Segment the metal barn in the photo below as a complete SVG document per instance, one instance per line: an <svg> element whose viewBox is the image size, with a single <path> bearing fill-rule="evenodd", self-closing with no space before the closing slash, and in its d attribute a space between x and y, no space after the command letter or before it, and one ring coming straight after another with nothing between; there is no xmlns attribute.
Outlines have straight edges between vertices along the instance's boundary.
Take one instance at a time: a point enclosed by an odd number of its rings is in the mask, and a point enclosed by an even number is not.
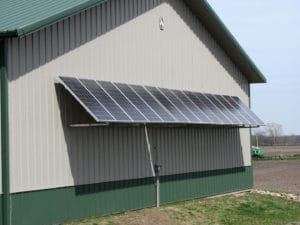
<svg viewBox="0 0 300 225"><path fill-rule="evenodd" d="M264 124L250 111L250 83L265 83L264 77L221 22L205 0L81 0L71 1L63 0L41 1L28 0L24 1L2 1L0 5L1 127L1 164L0 207L1 225L31 225L54 224L95 215L114 213L194 198L252 188L252 170L250 152L250 128Z"/></svg>

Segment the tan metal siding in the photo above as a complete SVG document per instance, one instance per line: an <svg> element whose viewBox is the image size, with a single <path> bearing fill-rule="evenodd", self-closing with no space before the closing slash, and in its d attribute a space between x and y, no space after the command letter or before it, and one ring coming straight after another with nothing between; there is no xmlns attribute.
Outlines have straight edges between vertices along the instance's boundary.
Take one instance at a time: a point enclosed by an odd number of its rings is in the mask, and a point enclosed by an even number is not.
<svg viewBox="0 0 300 225"><path fill-rule="evenodd" d="M105 3L64 20L58 23L22 38L13 38L9 40L8 51L9 95L11 170L11 188L13 192L49 188L72 185L78 183L98 182L104 178L99 174L89 176L90 172L88 158L83 149L88 148L90 154L96 154L97 134L101 129L87 129L88 133L69 128L67 133L61 120L61 110L68 105L60 106L54 83L58 75L67 75L138 84L156 85L162 87L193 90L218 94L227 94L239 96L244 102L248 104L248 84L246 79L237 69L181 0L162 1L110 0ZM249 131L245 129L240 132L244 164L250 166L250 146ZM69 156L66 134L71 136L75 134L77 143L72 148L77 154ZM80 175L78 182L74 179L71 165L79 161L77 170ZM158 22L160 16L164 16L166 26L165 31L159 31ZM137 151L137 146L133 143L129 143L133 151ZM109 138L113 131L104 134ZM121 174L115 174L115 178L121 178Z"/></svg>

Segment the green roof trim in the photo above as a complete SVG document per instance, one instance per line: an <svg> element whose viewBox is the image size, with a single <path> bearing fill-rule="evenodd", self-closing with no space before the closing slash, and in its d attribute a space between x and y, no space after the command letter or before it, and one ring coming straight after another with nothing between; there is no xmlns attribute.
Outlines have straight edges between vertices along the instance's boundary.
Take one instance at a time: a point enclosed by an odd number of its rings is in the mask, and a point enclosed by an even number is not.
<svg viewBox="0 0 300 225"><path fill-rule="evenodd" d="M107 1L105 0L50 0L20 0L16 1L12 0L0 1L0 38L15 37L23 36L50 25L101 3ZM229 57L232 61L247 78L250 83L265 83L266 79L250 58L242 48L217 15L206 0L184 0L186 3L199 19L216 41Z"/></svg>
<svg viewBox="0 0 300 225"><path fill-rule="evenodd" d="M4 37L23 36L50 25L87 9L106 1L107 0L74 0L70 1L66 0L38 0L40 1L32 0L23 0L17 1L10 0L6 1L0 1L0 37Z"/></svg>

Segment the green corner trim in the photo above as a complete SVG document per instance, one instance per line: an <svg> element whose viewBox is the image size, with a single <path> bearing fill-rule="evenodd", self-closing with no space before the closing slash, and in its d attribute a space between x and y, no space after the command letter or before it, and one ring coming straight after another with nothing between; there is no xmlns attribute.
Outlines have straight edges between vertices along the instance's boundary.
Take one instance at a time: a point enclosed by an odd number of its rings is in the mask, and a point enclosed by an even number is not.
<svg viewBox="0 0 300 225"><path fill-rule="evenodd" d="M1 193L0 195L0 218L3 218L3 212L2 203L3 199L2 201L3 198L3 196ZM4 220L0 219L0 225L3 225L3 221Z"/></svg>
<svg viewBox="0 0 300 225"><path fill-rule="evenodd" d="M9 167L9 147L8 116L8 83L6 63L6 52L5 41L0 41L0 69L1 91L1 148L2 170L2 188L3 194L2 201L2 209L3 213L1 218L3 219L3 225L10 225L10 190Z"/></svg>
<svg viewBox="0 0 300 225"><path fill-rule="evenodd" d="M102 215L155 206L156 197L155 186L155 180L153 177L141 179L92 184L29 192L16 193L12 194L12 225L28 225L55 224L70 220L76 220L91 216ZM162 204L223 193L247 189L251 187L251 181L252 167L245 167L229 169L173 175L161 177L161 198Z"/></svg>

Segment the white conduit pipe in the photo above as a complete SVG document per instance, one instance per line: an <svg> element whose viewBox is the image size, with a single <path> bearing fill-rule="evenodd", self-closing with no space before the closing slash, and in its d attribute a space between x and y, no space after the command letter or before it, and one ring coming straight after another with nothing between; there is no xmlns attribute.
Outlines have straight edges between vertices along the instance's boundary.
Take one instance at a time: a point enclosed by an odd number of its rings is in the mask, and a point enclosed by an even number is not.
<svg viewBox="0 0 300 225"><path fill-rule="evenodd" d="M145 125L145 132L147 147L148 152L150 161L151 168L152 172L152 176L155 177L155 172L152 158L151 147L149 139L148 132L146 124Z"/></svg>

